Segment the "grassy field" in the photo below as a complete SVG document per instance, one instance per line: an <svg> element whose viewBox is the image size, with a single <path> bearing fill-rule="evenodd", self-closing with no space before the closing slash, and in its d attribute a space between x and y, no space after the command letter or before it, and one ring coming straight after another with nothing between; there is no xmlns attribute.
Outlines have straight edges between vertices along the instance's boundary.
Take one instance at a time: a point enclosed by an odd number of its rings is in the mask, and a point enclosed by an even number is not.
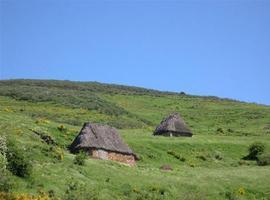
<svg viewBox="0 0 270 200"><path fill-rule="evenodd" d="M60 81L49 81L15 80L13 81L0 81L0 136L5 136L16 144L32 163L33 167L30 177L22 178L10 174L13 185L10 191L16 194L31 194L36 195L44 193L63 199L73 199L67 194L72 190L77 199L192 199L270 199L270 166L257 166L256 161L248 161L241 159L248 154L248 146L255 142L264 143L266 152L270 152L270 106L252 104L213 97L204 97L136 88L95 83L87 83ZM124 140L140 158L135 167L130 167L110 161L87 159L85 165L81 166L73 164L75 155L70 154L67 149L85 121L104 123L117 127ZM168 114L176 111L181 114L194 133L193 138L170 138L151 136L155 126ZM51 137L56 142L55 146L45 143L35 132ZM165 164L170 165L173 171L164 171L159 168ZM63 125L64 130L58 129Z"/></svg>

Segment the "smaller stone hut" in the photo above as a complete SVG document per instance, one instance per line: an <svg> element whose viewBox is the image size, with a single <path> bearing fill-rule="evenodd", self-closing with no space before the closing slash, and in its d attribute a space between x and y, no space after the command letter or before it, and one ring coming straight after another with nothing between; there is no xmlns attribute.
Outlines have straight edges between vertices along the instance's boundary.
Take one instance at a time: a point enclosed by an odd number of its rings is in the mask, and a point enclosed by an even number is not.
<svg viewBox="0 0 270 200"><path fill-rule="evenodd" d="M173 137L171 136L177 137L184 136L188 137L192 137L192 133L188 126L187 125L178 113L173 113L161 121L160 125L158 125L153 135L157 135L168 136Z"/></svg>
<svg viewBox="0 0 270 200"><path fill-rule="evenodd" d="M137 157L128 146L128 145L123 142L116 129L112 127L106 125L102 125L93 123L85 123L79 134L75 139L70 146L70 150L73 154L82 150L88 152L91 157L100 159L117 161L120 162L125 163L129 165L135 165Z"/></svg>

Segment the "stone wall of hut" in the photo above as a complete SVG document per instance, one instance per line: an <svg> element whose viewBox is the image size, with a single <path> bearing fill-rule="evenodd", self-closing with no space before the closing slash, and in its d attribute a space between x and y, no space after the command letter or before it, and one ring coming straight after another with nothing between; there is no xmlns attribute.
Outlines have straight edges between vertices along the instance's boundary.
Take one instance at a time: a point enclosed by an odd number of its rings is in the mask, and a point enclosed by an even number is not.
<svg viewBox="0 0 270 200"><path fill-rule="evenodd" d="M124 163L132 166L136 164L135 157L133 155L129 155L113 152L100 149L94 149L90 151L90 155L94 158L96 158L106 160L111 160Z"/></svg>
<svg viewBox="0 0 270 200"><path fill-rule="evenodd" d="M192 137L192 134L191 133L179 132L163 132L155 135L159 135L171 137Z"/></svg>

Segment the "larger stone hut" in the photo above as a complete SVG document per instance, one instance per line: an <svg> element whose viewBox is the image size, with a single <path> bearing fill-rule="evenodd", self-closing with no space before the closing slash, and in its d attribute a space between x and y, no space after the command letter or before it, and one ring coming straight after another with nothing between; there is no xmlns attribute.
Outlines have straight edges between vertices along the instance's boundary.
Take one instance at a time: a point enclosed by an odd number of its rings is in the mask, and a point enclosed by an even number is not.
<svg viewBox="0 0 270 200"><path fill-rule="evenodd" d="M128 146L128 145L123 142L116 129L107 125L103 125L92 123L84 123L83 127L78 135L70 146L70 150L74 153L78 152L82 150L87 152L91 157L100 159L118 161L132 166L136 164L137 156L133 152Z"/></svg>

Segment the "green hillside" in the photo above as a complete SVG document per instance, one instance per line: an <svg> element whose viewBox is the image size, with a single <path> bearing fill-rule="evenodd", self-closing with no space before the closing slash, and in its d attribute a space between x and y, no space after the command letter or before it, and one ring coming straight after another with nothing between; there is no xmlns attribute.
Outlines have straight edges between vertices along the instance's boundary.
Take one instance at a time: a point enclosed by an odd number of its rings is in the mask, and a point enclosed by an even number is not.
<svg viewBox="0 0 270 200"><path fill-rule="evenodd" d="M33 166L29 177L20 177L8 172L4 174L8 179L0 178L0 190L3 181L10 183L9 192L16 194L49 195L52 199L56 198L65 199L212 199L270 199L270 166L258 166L256 160L242 160L248 153L248 147L255 142L261 142L265 147L265 154L270 156L270 106L253 104L227 99L189 95L181 93L164 92L142 88L117 85L103 84L95 82L84 82L32 80L9 80L0 82L0 137L7 137L7 143L16 147ZM86 121L108 124L119 129L122 137L140 158L135 167L130 167L110 161L87 159L84 166L74 164L75 155L69 154L68 147ZM169 138L152 136L153 130L163 118L173 112L179 112L194 133L193 138ZM166 171L159 169L163 165L168 165L174 170ZM44 136L51 139L53 143L45 143Z"/></svg>

